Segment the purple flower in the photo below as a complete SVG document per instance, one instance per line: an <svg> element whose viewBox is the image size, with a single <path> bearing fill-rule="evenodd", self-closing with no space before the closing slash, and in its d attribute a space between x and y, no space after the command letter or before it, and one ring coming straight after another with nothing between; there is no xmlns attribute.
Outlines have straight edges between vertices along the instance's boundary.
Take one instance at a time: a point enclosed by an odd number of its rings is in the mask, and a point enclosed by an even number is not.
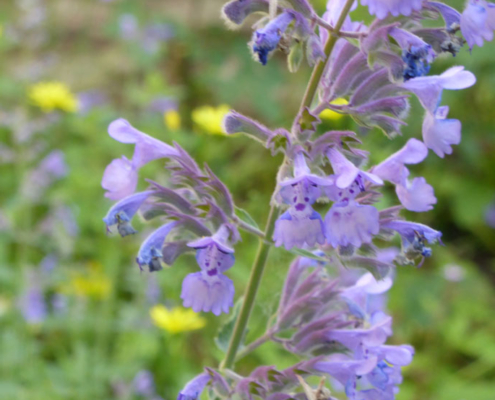
<svg viewBox="0 0 495 400"><path fill-rule="evenodd" d="M320 215L311 207L320 196L320 190L319 186L326 186L332 183L330 179L321 177L317 175L312 174L306 163L305 157L302 153L298 153L295 157L294 162L294 177L281 182L280 187L279 196L283 202L290 205L289 210L282 214L276 222L273 238L276 246L284 245L288 250L295 246L302 248L306 245L312 248L317 243L324 244L325 240L323 229L323 223Z"/></svg>
<svg viewBox="0 0 495 400"><path fill-rule="evenodd" d="M264 0L232 0L224 5L222 9L222 16L226 22L230 27L236 28L243 23L247 16L255 12L263 12L268 13L269 9L268 1Z"/></svg>
<svg viewBox="0 0 495 400"><path fill-rule="evenodd" d="M426 110L434 113L440 100L443 89L456 90L467 88L473 85L476 81L476 77L470 71L465 71L463 66L456 66L449 69L440 75L436 76L418 77L403 83L402 86L416 95L423 106Z"/></svg>
<svg viewBox="0 0 495 400"><path fill-rule="evenodd" d="M427 4L435 8L439 11L446 23L446 28L448 32L455 32L455 30L459 28L460 23L461 15L457 10L443 3L429 1Z"/></svg>
<svg viewBox="0 0 495 400"><path fill-rule="evenodd" d="M327 151L327 155L336 176L335 184L339 188L344 189L349 187L357 181L362 183L365 179L376 185L382 185L383 183L380 177L368 172L363 171L358 168L335 148L331 148Z"/></svg>
<svg viewBox="0 0 495 400"><path fill-rule="evenodd" d="M24 319L31 324L40 324L47 316L48 311L43 291L38 276L34 274L29 274L27 278L27 287L24 293L19 300L19 306Z"/></svg>
<svg viewBox="0 0 495 400"><path fill-rule="evenodd" d="M158 271L162 269L161 262L163 255L161 250L167 236L170 232L178 223L174 221L166 224L154 231L142 244L138 253L136 260L140 268L146 264L149 268L149 272Z"/></svg>
<svg viewBox="0 0 495 400"><path fill-rule="evenodd" d="M403 51L402 58L406 65L403 74L404 80L406 81L413 78L426 75L430 70L430 65L433 61L436 55L432 48L432 46L428 44L419 37L405 30L394 27L390 29L389 33L397 42Z"/></svg>
<svg viewBox="0 0 495 400"><path fill-rule="evenodd" d="M316 362L313 367L317 371L320 373L324 373L328 374L336 379L344 385L351 380L356 378L356 376L362 376L372 371L375 367L377 362L376 358L372 357L365 359L360 359L356 360L349 356L342 354L334 354L324 360Z"/></svg>
<svg viewBox="0 0 495 400"><path fill-rule="evenodd" d="M391 317L386 315L381 312L376 312L371 319L371 327L367 328L343 329L334 329L327 332L326 339L338 341L349 349L355 352L361 352L364 348L381 346L385 343L387 339L392 333L391 325L392 321Z"/></svg>
<svg viewBox="0 0 495 400"><path fill-rule="evenodd" d="M334 203L325 217L324 224L327 242L335 248L342 246L352 245L356 247L360 247L362 243L371 243L373 235L379 234L379 214L377 209L370 205L362 205L353 200Z"/></svg>
<svg viewBox="0 0 495 400"><path fill-rule="evenodd" d="M432 149L439 157L443 158L445 154L450 155L453 151L451 145L456 145L460 144L461 138L461 124L459 120L453 119L446 119L450 108L447 106L443 106L436 109L435 113L427 112L423 124L423 139L428 148Z"/></svg>
<svg viewBox="0 0 495 400"><path fill-rule="evenodd" d="M156 159L170 157L179 156L179 152L175 148L160 141L132 127L129 122L123 119L119 119L114 121L109 125L108 132L111 137L120 142L125 143L131 143L136 145L132 160L128 160L124 155L121 159L115 159L109 164L105 170L102 182L102 187L107 190L105 196L113 200L119 200L133 193L136 189L138 177L137 172L142 166Z"/></svg>
<svg viewBox="0 0 495 400"><path fill-rule="evenodd" d="M83 115L87 114L90 110L96 107L104 105L108 100L107 96L102 92L98 90L89 90L91 91L82 92L77 94L78 102L78 112Z"/></svg>
<svg viewBox="0 0 495 400"><path fill-rule="evenodd" d="M383 300L383 294L390 289L393 283L391 278L387 277L379 281L376 280L371 273L366 273L353 285L343 290L341 295L347 304L351 313L356 317L362 320L365 320L367 315L371 315L378 311L383 311Z"/></svg>
<svg viewBox="0 0 495 400"><path fill-rule="evenodd" d="M409 140L403 148L372 169L373 173L385 180L388 180L396 185L396 192L399 199L405 208L411 211L420 212L428 211L432 209L432 204L436 204L436 199L434 196L433 188L426 182L424 178L414 178L411 182L408 178L410 173L405 164L416 164L422 162L426 157L428 153L426 146L418 140L413 138Z"/></svg>
<svg viewBox="0 0 495 400"><path fill-rule="evenodd" d="M67 175L68 171L68 167L65 161L64 153L60 150L52 150L47 156L43 158L39 164L29 175L23 186L23 190L24 194L34 200L37 200L41 198L45 190L56 181L61 179Z"/></svg>
<svg viewBox="0 0 495 400"><path fill-rule="evenodd" d="M203 311L212 313L219 316L221 312L228 313L229 307L233 307L234 287L233 282L222 274L232 267L235 261L234 250L228 245L227 240L229 233L227 226L222 226L212 237L205 237L188 244L188 246L196 249L196 260L202 271L187 275L183 282L181 295L184 307L190 307L196 312Z"/></svg>
<svg viewBox="0 0 495 400"><path fill-rule="evenodd" d="M403 206L410 211L419 212L425 212L433 209L433 204L437 204L437 200L434 194L434 188L426 182L425 178L421 177L417 177L410 181L406 178L401 185L396 185L396 192L399 199Z"/></svg>
<svg viewBox="0 0 495 400"><path fill-rule="evenodd" d="M134 378L133 382L133 386L135 394L142 396L151 397L155 395L155 386L153 376L151 372L147 370L143 370L138 372Z"/></svg>
<svg viewBox="0 0 495 400"><path fill-rule="evenodd" d="M205 388L212 379L212 377L207 373L202 373L187 383L185 387L181 390L176 400L197 400Z"/></svg>
<svg viewBox="0 0 495 400"><path fill-rule="evenodd" d="M488 226L492 228L495 228L495 202L491 202L485 209L485 221Z"/></svg>
<svg viewBox="0 0 495 400"><path fill-rule="evenodd" d="M462 13L460 23L461 31L471 50L476 45L482 48L484 40L489 41L493 40L493 32L495 29L495 4L482 0L469 0L465 9Z"/></svg>
<svg viewBox="0 0 495 400"><path fill-rule="evenodd" d="M405 366L411 363L414 353L414 349L409 345L393 346L382 345L378 347L369 349L369 353L378 360L377 364L373 370L366 374L359 376L359 382L356 376L346 383L346 393L349 399L362 400L373 400L377 399L386 400L393 400L398 390L397 385L402 384L401 366ZM360 388L358 391L358 381Z"/></svg>
<svg viewBox="0 0 495 400"><path fill-rule="evenodd" d="M409 175L404 171L407 170L404 164L417 164L423 161L427 157L428 151L425 145L415 138L409 140L403 148L394 154L372 169L373 173L383 179L393 183L400 184L404 175Z"/></svg>
<svg viewBox="0 0 495 400"><path fill-rule="evenodd" d="M422 7L422 0L361 0L362 5L367 5L369 9L369 13L372 15L376 15L378 19L384 19L389 13L396 17L400 15L400 14L408 16L412 13L413 10L419 11Z"/></svg>
<svg viewBox="0 0 495 400"><path fill-rule="evenodd" d="M379 231L379 214L377 209L370 205L362 205L354 200L357 195L365 191L362 177L370 177L376 182L382 182L378 176L361 171L351 163L348 168L345 162L340 163L346 168L339 168L335 160L340 158L335 157L335 154L342 155L338 152L332 155L334 170L341 174L340 178L345 177L341 180L341 184L346 184L346 180L348 176L354 176L355 179L348 188L342 189L336 185L332 186L326 188L326 196L335 203L332 206L325 217L324 223L325 235L328 243L335 247L353 245L351 246L360 247L362 243L370 243L374 234L375 236Z"/></svg>
<svg viewBox="0 0 495 400"><path fill-rule="evenodd" d="M117 230L122 237L136 233L130 222L134 215L135 215L139 208L147 198L155 193L154 191L146 191L133 194L121 200L112 206L103 220L107 227L107 231L113 225L117 224Z"/></svg>
<svg viewBox="0 0 495 400"><path fill-rule="evenodd" d="M273 52L277 47L284 33L291 22L295 19L294 12L285 11L279 15L262 28L255 31L252 40L252 47L254 54L256 54L259 62L263 65L267 64L269 54Z"/></svg>
<svg viewBox="0 0 495 400"><path fill-rule="evenodd" d="M56 179L60 179L66 176L68 172L68 168L65 160L64 153L60 150L54 150L46 156L40 163L38 167L39 170L43 171L43 173Z"/></svg>
<svg viewBox="0 0 495 400"><path fill-rule="evenodd" d="M426 243L434 243L440 240L442 233L422 224L398 220L393 220L382 223L383 228L395 231L401 236L403 245L403 251L408 259L413 259L419 256L426 257L430 257L432 253L431 248L426 247Z"/></svg>

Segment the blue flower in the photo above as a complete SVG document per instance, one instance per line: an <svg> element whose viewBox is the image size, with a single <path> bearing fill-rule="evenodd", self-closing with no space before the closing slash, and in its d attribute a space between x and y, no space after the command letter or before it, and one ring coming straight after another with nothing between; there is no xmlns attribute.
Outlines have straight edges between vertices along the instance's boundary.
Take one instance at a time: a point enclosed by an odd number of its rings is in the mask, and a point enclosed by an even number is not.
<svg viewBox="0 0 495 400"><path fill-rule="evenodd" d="M178 223L174 221L164 225L153 232L142 244L137 256L136 260L140 268L144 265L148 266L150 272L158 271L162 269L161 262L163 255L161 250L164 242L167 236L170 232Z"/></svg>
<svg viewBox="0 0 495 400"><path fill-rule="evenodd" d="M221 312L228 313L229 308L233 306L234 290L233 281L222 274L234 265L235 259L233 254L234 250L228 245L227 241L229 234L229 230L224 224L212 237L205 237L187 244L188 246L196 249L196 259L201 271L187 275L183 282L181 295L184 307L190 307L196 312L203 311L212 313L219 316Z"/></svg>
<svg viewBox="0 0 495 400"><path fill-rule="evenodd" d="M113 225L117 224L117 229L120 235L123 237L137 232L132 226L130 222L131 220L145 200L150 196L156 192L152 191L146 191L144 192L140 192L129 196L121 200L112 206L103 220L107 226L107 230Z"/></svg>
<svg viewBox="0 0 495 400"><path fill-rule="evenodd" d="M316 243L324 245L325 239L323 232L323 223L321 217L312 207L320 195L320 186L328 186L333 182L329 179L312 174L305 161L305 157L302 153L298 153L294 159L294 178L283 181L280 185L279 196L285 203L290 205L289 210L282 214L276 222L273 238L276 246L284 245L288 250L295 246L302 248L306 245L312 248Z"/></svg>
<svg viewBox="0 0 495 400"><path fill-rule="evenodd" d="M252 48L254 53L257 54L259 62L263 65L267 64L269 54L276 49L281 39L283 34L294 19L292 12L285 11L272 20L264 27L255 31L252 40Z"/></svg>

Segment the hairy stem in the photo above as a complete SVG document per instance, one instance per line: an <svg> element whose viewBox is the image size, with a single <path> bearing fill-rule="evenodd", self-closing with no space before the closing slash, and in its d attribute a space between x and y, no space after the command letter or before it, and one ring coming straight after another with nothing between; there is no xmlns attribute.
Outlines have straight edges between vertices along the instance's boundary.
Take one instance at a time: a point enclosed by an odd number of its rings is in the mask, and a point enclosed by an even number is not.
<svg viewBox="0 0 495 400"><path fill-rule="evenodd" d="M221 362L220 369L226 368L231 369L234 365L236 354L242 338L251 312L261 279L271 246L270 243L260 240L258 251L251 273L240 313L237 319L227 352L225 359ZM270 210L265 232L265 237L271 238L273 234L275 223L279 213L277 208L272 206Z"/></svg>
<svg viewBox="0 0 495 400"><path fill-rule="evenodd" d="M270 340L272 334L274 333L269 331L264 334L241 350L237 355L235 360L237 361L244 357L266 342Z"/></svg>
<svg viewBox="0 0 495 400"><path fill-rule="evenodd" d="M220 369L232 369L235 362L238 349L245 331L263 273L271 246L271 243L266 240L271 240L275 227L275 222L279 214L279 210L272 204L270 211L265 231L265 240L260 239L257 255L254 263L246 290L244 299L240 313L237 319L225 358L220 365ZM330 35L325 47L325 61L318 63L315 67L309 82L298 114L293 125L293 128L305 108L311 106L327 62L338 38L340 30L355 0L347 0L345 5L334 29L334 35Z"/></svg>

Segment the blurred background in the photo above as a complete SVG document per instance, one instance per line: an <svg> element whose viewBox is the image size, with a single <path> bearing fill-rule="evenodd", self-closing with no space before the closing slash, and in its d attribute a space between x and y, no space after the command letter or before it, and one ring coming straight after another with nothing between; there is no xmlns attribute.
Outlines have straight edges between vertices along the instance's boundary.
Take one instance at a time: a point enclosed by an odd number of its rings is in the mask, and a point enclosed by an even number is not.
<svg viewBox="0 0 495 400"><path fill-rule="evenodd" d="M197 268L193 256L184 256L172 267L152 275L140 271L134 262L141 240L155 227L136 221L137 236L122 238L106 235L102 219L111 205L99 183L106 165L114 158L132 155L132 147L115 142L105 132L110 121L123 116L139 129L166 142L176 141L201 163L206 161L233 192L237 205L247 210L263 227L277 168L281 160L245 137L223 137L218 123L230 107L257 119L272 128L290 127L311 71L306 65L296 74L287 73L284 56L278 53L265 68L252 60L247 45L251 32L249 22L239 31L227 31L220 17L221 0L84 0L13 0L1 2L0 36L0 399L174 399L182 386L206 366L216 366L223 354L213 343L219 327L228 317L187 315L178 306L182 278ZM432 212L409 216L442 231L444 247L438 245L421 269L399 266L389 305L394 321L393 344L411 343L417 350L413 364L405 369L399 400L493 400L495 396L495 145L493 105L495 101L494 44L436 61L432 73L438 73L455 64L463 64L479 78L475 87L459 92L444 92L444 103L451 106L450 116L463 122L463 140L445 160L433 155L411 170L434 186L439 203ZM255 339L275 309L290 256L276 249L271 255L248 336ZM421 137L422 110L414 99L410 121L402 136L391 141L375 130L362 138L376 162L400 148L409 137ZM236 250L237 265L229 271L239 297L246 283L258 241L246 235ZM260 364L286 367L296 360L276 346L268 344L239 363L239 372L247 373ZM144 176L160 182L167 178L159 161L142 169L139 189L145 188ZM332 116L324 121L324 129L357 129L349 118ZM367 20L363 9L353 14L354 20ZM463 0L451 0L449 4L461 9ZM324 11L325 1L317 0L315 7ZM393 189L383 204L393 204Z"/></svg>

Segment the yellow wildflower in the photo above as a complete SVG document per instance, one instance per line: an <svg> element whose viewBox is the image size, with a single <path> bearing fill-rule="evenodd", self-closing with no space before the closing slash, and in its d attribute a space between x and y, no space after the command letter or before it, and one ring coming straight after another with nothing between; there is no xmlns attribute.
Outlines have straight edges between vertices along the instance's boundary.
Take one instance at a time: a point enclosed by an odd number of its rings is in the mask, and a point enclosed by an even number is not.
<svg viewBox="0 0 495 400"><path fill-rule="evenodd" d="M343 118L344 114L339 113L335 111L329 109L325 109L325 110L321 112L319 116L322 120L335 121L340 119ZM339 98L330 103L333 105L348 105L348 101L343 98Z"/></svg>
<svg viewBox="0 0 495 400"><path fill-rule="evenodd" d="M70 295L85 296L97 299L102 299L107 298L110 293L111 287L111 281L104 273L100 264L94 263L89 263L89 271L85 272L77 272L73 274L68 284L60 289L61 292Z"/></svg>
<svg viewBox="0 0 495 400"><path fill-rule="evenodd" d="M222 122L226 114L230 111L230 107L224 104L217 107L207 106L203 106L195 109L192 113L192 119L195 124L200 128L208 133L213 134L225 135L222 126Z"/></svg>
<svg viewBox="0 0 495 400"><path fill-rule="evenodd" d="M175 110L171 109L171 110L166 111L163 116L165 125L170 131L176 131L180 129L181 124L181 120L180 115L177 110Z"/></svg>
<svg viewBox="0 0 495 400"><path fill-rule="evenodd" d="M192 310L179 307L176 307L170 310L162 305L156 305L150 309L150 315L154 324L159 327L173 334L195 330L203 328L206 324L206 320Z"/></svg>
<svg viewBox="0 0 495 400"><path fill-rule="evenodd" d="M76 98L65 84L60 82L40 82L33 85L29 90L28 96L32 103L40 108L45 112L50 112L56 109L68 112L75 112L77 109L78 103Z"/></svg>

